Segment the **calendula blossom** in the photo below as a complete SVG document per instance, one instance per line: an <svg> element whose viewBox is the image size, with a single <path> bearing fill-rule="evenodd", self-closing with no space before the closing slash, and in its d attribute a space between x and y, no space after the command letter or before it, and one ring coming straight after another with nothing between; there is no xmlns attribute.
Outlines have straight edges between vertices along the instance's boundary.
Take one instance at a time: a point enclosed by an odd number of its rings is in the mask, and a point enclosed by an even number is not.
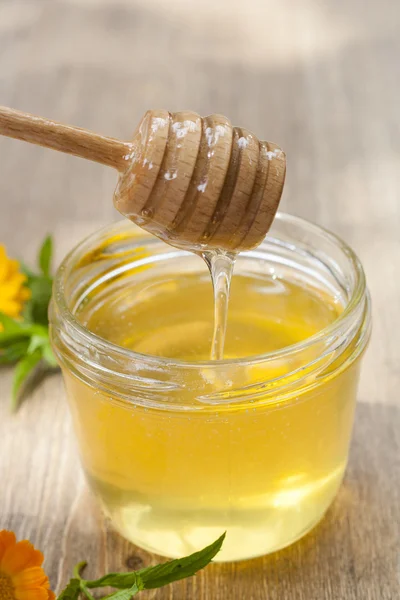
<svg viewBox="0 0 400 600"><path fill-rule="evenodd" d="M43 554L38 550L27 540L17 541L14 533L3 529L0 533L0 600L55 600L55 595L49 588L49 580L41 566L44 559Z"/></svg>
<svg viewBox="0 0 400 600"><path fill-rule="evenodd" d="M29 299L30 295L30 290L24 285L26 281L26 276L20 272L20 266L17 260L10 259L7 255L5 247L0 244L0 312L4 313L8 316L17 319L20 315L25 301Z"/></svg>

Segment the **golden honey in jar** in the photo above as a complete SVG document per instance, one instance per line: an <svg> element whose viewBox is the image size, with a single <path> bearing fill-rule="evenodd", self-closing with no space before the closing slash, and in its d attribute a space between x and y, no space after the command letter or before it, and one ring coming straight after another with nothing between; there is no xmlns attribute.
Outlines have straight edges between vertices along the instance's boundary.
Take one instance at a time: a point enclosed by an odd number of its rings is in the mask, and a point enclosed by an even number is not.
<svg viewBox="0 0 400 600"><path fill-rule="evenodd" d="M258 556L281 548L301 537L320 520L336 495L345 471L353 422L360 360L370 333L369 301L362 268L355 254L339 239L314 225L280 213L261 247L238 256L232 281L224 357L222 361L210 361L214 308L210 275L199 256L170 247L127 222L114 225L87 239L66 258L57 276L51 314L52 342L63 371L86 478L118 532L145 549L173 558L198 550L227 530L226 541L216 560L237 560Z"/></svg>

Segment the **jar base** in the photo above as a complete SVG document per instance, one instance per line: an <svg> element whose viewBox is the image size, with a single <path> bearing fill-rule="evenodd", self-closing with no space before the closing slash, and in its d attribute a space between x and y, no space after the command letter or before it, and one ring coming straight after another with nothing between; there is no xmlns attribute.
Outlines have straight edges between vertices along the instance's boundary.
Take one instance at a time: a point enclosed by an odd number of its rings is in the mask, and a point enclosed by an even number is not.
<svg viewBox="0 0 400 600"><path fill-rule="evenodd" d="M221 550L212 561L217 563L236 562L253 559L277 552L297 542L311 531L324 517L332 502L332 499L323 511L301 528L294 531L291 537L283 538L277 530L272 531L262 527L251 529L247 529L236 527L227 527L227 537ZM126 529L112 519L111 524L114 529L126 539L145 551L172 559L180 558L204 547L216 539L223 533L224 529L220 527L208 527L188 529L185 536L185 552L178 550L182 545L182 537L172 530L166 531L146 532L145 536L136 534L131 535Z"/></svg>

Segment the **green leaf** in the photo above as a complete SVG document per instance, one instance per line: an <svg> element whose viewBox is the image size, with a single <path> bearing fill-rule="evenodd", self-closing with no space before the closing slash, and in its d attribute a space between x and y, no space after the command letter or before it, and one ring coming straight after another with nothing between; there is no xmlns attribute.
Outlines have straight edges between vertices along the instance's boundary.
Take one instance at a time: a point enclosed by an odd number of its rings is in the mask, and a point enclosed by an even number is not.
<svg viewBox="0 0 400 600"><path fill-rule="evenodd" d="M184 558L175 560L139 571L139 573L143 581L145 589L150 589L160 587L172 582L191 576L208 565L220 550L226 535L226 532L212 544L202 550Z"/></svg>
<svg viewBox="0 0 400 600"><path fill-rule="evenodd" d="M29 339L33 336L44 338L44 343L48 342L48 329L41 325L36 325L31 323L19 322L14 321L18 326L18 328L8 328L0 332L0 348L6 348L19 341Z"/></svg>
<svg viewBox="0 0 400 600"><path fill-rule="evenodd" d="M57 600L78 600L80 593L80 580L73 578L75 579L71 579L66 587L59 596Z"/></svg>
<svg viewBox="0 0 400 600"><path fill-rule="evenodd" d="M44 336L35 334L31 337L27 352L28 354L32 354L38 349L43 349L43 348L48 342L47 334L46 336Z"/></svg>
<svg viewBox="0 0 400 600"><path fill-rule="evenodd" d="M23 273L28 279L35 276L35 274L23 261L19 261L20 269L21 273Z"/></svg>
<svg viewBox="0 0 400 600"><path fill-rule="evenodd" d="M43 358L48 366L52 368L56 368L58 365L58 363L54 355L53 351L51 347L50 342L49 342L42 348L42 352Z"/></svg>
<svg viewBox="0 0 400 600"><path fill-rule="evenodd" d="M5 348L19 340L30 337L30 333L26 331L22 324L9 318L4 315L0 313L0 323L2 326L2 331L0 331L0 348Z"/></svg>
<svg viewBox="0 0 400 600"><path fill-rule="evenodd" d="M4 332L0 332L0 349L6 349L22 341L29 341L30 336L29 332L23 331L19 333L8 333Z"/></svg>
<svg viewBox="0 0 400 600"><path fill-rule="evenodd" d="M0 349L5 348L7 348L17 342L30 337L26 332L14 333L7 333L3 331L4 332L0 332Z"/></svg>
<svg viewBox="0 0 400 600"><path fill-rule="evenodd" d="M106 596L104 600L108 599L117 600L129 600L139 592L144 589L144 585L140 578L140 576L136 575L137 579L136 583L135 583L128 589L123 589Z"/></svg>
<svg viewBox="0 0 400 600"><path fill-rule="evenodd" d="M184 558L170 561L163 564L150 567L135 572L127 573L112 573L94 581L86 581L87 587L91 588L109 586L117 588L127 588L135 584L138 574L142 580L145 589L150 589L160 587L172 582L192 576L201 569L208 565L221 548L226 535L225 533L212 544L202 550Z"/></svg>
<svg viewBox="0 0 400 600"><path fill-rule="evenodd" d="M53 241L50 235L45 238L45 239L40 249L39 254L38 261L41 271L45 276L49 276L51 268L51 263L53 251Z"/></svg>
<svg viewBox="0 0 400 600"><path fill-rule="evenodd" d="M24 304L22 311L22 317L25 322L31 322L33 321L32 312L32 303L30 299Z"/></svg>
<svg viewBox="0 0 400 600"><path fill-rule="evenodd" d="M2 348L0 348L0 365L11 364L15 362L23 357L27 354L29 343L29 339L23 340L17 340Z"/></svg>
<svg viewBox="0 0 400 600"><path fill-rule="evenodd" d="M22 323L13 319L7 315L1 312L0 313L0 323L3 327L4 332L9 333L15 333L20 332L23 327Z"/></svg>
<svg viewBox="0 0 400 600"><path fill-rule="evenodd" d="M18 339L29 338L36 335L44 338L48 337L48 328L42 325L37 325L32 323L28 323L21 321L23 322L18 322L18 329L9 330L5 330L0 332L0 346L4 343Z"/></svg>
<svg viewBox="0 0 400 600"><path fill-rule="evenodd" d="M14 371L13 383L12 398L12 409L15 410L17 406L19 393L22 386L28 377L33 371L41 359L41 354L40 350L36 350L33 354L28 354L18 362L16 367Z"/></svg>
<svg viewBox="0 0 400 600"><path fill-rule="evenodd" d="M24 318L30 321L44 326L48 326L48 308L52 292L52 278L42 275L35 276L28 280L28 286L31 291L31 299L26 303L24 311Z"/></svg>

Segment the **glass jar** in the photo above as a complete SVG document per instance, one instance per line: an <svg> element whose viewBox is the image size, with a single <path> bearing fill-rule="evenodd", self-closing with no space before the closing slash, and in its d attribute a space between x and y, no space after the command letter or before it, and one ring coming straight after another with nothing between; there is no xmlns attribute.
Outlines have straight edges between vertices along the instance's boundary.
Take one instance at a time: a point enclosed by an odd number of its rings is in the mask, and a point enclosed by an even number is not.
<svg viewBox="0 0 400 600"><path fill-rule="evenodd" d="M62 369L86 477L116 529L129 540L146 549L170 557L182 556L205 546L226 530L227 536L218 560L240 560L275 551L299 539L321 519L335 497L346 467L353 420L360 361L370 335L370 305L361 264L351 249L336 236L306 221L279 213L267 237L258 249L239 255L233 279L244 274L249 282L257 281L258 310L271 290L269 286L288 281L317 292L321 301L339 308L334 319L311 336L266 353L214 362L158 356L124 347L90 330L86 316L94 306L104 308L99 324L112 317L119 328L123 319L133 317L125 327L141 340L140 304L166 290L174 303L179 286L206 269L198 257L169 246L124 220L90 236L68 255L57 272L50 314L51 342ZM157 344L180 336L178 325L167 334L161 331L154 337ZM128 314L118 303L105 303L113 292L130 301ZM161 308L154 321L163 316ZM307 325L301 314L298 322Z"/></svg>

